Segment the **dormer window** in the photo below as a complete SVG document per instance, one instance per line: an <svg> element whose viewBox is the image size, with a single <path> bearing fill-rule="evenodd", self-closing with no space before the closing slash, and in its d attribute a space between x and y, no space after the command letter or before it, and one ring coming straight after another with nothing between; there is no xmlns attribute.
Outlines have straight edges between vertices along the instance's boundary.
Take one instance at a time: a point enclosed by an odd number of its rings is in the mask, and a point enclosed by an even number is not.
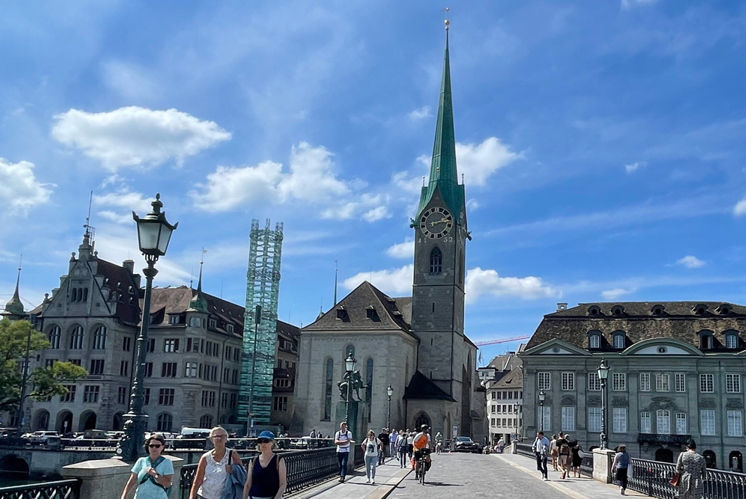
<svg viewBox="0 0 746 499"><path fill-rule="evenodd" d="M601 311L600 309L597 305L593 305L588 308L588 315L591 316L597 316L601 315Z"/></svg>
<svg viewBox="0 0 746 499"><path fill-rule="evenodd" d="M589 343L589 349L599 349L600 347L601 339L601 335L600 331L591 331L588 333Z"/></svg>
<svg viewBox="0 0 746 499"><path fill-rule="evenodd" d="M209 318L208 321L208 327L211 329L216 329L217 327L217 320L214 318Z"/></svg>
<svg viewBox="0 0 746 499"><path fill-rule="evenodd" d="M715 310L721 315L728 315L732 313L732 308L729 304L723 303Z"/></svg>
<svg viewBox="0 0 746 499"><path fill-rule="evenodd" d="M705 315L707 312L708 307L704 304L698 304L693 308L693 312L697 315Z"/></svg>
<svg viewBox="0 0 746 499"><path fill-rule="evenodd" d="M617 316L622 316L624 313L624 307L620 305L615 305L612 309L612 315Z"/></svg>
<svg viewBox="0 0 746 499"><path fill-rule="evenodd" d="M660 316L664 315L664 313L665 309L663 305L654 305L651 310L651 314L654 316Z"/></svg>
<svg viewBox="0 0 746 499"><path fill-rule="evenodd" d="M625 332L621 331L617 331L613 333L613 345L615 349L620 349L620 350L625 348L626 340L626 336Z"/></svg>
<svg viewBox="0 0 746 499"><path fill-rule="evenodd" d="M170 324L174 325L179 323L179 319L178 315L170 315L169 320L169 324Z"/></svg>
<svg viewBox="0 0 746 499"><path fill-rule="evenodd" d="M710 350L714 348L714 339L713 332L708 330L704 330L699 332L700 344L700 349L705 350Z"/></svg>
<svg viewBox="0 0 746 499"><path fill-rule="evenodd" d="M373 306L368 306L366 309L366 318L372 321L378 321L380 320L376 310Z"/></svg>
<svg viewBox="0 0 746 499"><path fill-rule="evenodd" d="M737 349L740 345L740 341L739 332L732 330L725 332L725 340L727 349Z"/></svg>
<svg viewBox="0 0 746 499"><path fill-rule="evenodd" d="M349 316L346 310L342 307L341 307L336 310L336 319L344 322L349 322Z"/></svg>
<svg viewBox="0 0 746 499"><path fill-rule="evenodd" d="M232 333L234 332L234 326L231 324L229 324L226 326L227 332Z"/></svg>

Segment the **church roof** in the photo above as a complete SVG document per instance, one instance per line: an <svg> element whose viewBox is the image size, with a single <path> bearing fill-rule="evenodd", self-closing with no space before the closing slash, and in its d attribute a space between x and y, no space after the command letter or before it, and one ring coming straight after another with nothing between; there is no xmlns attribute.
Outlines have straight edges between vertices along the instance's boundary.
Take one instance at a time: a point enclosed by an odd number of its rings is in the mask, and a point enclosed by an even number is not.
<svg viewBox="0 0 746 499"><path fill-rule="evenodd" d="M333 307L311 324L303 328L304 331L334 331L355 330L400 330L409 333L410 329L409 320L411 320L411 297L397 298L391 298L367 281L364 281Z"/></svg>
<svg viewBox="0 0 746 499"><path fill-rule="evenodd" d="M104 276L104 283L110 288L110 293L117 292L123 295L122 299L117 301L115 315L124 323L134 325L139 324L140 320L141 310L139 300L140 289L137 286L132 273L124 267L115 264L99 258L97 258L97 275ZM135 294L133 300L125 299L129 294L128 292L131 287ZM109 295L104 298L109 300Z"/></svg>
<svg viewBox="0 0 746 499"><path fill-rule="evenodd" d="M455 399L449 395L418 370L413 375L408 385L405 390L404 399L426 399L445 400L455 402Z"/></svg>

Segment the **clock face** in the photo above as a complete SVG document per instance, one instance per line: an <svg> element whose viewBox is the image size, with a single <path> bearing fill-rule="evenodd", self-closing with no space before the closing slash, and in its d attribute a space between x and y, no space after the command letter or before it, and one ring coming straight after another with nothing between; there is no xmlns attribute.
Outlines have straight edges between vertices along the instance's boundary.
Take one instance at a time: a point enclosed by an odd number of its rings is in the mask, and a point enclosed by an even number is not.
<svg viewBox="0 0 746 499"><path fill-rule="evenodd" d="M439 207L433 207L422 213L419 223L420 229L425 236L432 239L440 239L449 233L453 225L453 217L445 208Z"/></svg>

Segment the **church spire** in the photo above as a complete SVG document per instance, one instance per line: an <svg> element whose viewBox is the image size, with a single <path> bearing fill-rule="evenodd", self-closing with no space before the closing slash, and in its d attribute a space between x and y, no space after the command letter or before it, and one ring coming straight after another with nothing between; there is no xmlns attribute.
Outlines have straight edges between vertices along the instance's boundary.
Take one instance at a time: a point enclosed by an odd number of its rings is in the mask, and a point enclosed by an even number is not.
<svg viewBox="0 0 746 499"><path fill-rule="evenodd" d="M24 308L19 295L19 289L21 269L22 265L19 261L19 264L17 276L17 280L14 293L11 299L5 304L4 311L3 315L20 316L24 316ZM21 260L22 262L22 255Z"/></svg>
<svg viewBox="0 0 746 499"><path fill-rule="evenodd" d="M451 88L449 50L449 31L450 21L445 20L446 40L437 123L428 184L423 187L418 211L418 217L431 200L436 189L440 188L441 195L448 208L456 215L461 211L464 200L463 187L458 184L458 176L456 158L454 123Z"/></svg>
<svg viewBox="0 0 746 499"><path fill-rule="evenodd" d="M207 302L203 294L202 289L202 275L204 259L204 254L206 251L203 247L202 252L202 258L201 256L198 284L196 292L190 302L188 311L193 311L205 313L209 313Z"/></svg>

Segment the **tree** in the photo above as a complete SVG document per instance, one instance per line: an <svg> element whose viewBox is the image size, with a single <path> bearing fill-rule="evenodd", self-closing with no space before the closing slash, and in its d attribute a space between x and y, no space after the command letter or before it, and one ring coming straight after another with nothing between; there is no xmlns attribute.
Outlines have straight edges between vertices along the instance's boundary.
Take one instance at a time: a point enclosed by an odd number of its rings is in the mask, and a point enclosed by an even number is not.
<svg viewBox="0 0 746 499"><path fill-rule="evenodd" d="M44 335L36 330L30 322L24 320L12 322L5 318L0 321L0 411L13 411L18 409L23 381L23 362L28 348L29 358L33 358L35 353L51 346ZM26 396L38 400L58 395L64 395L69 391L64 387L64 383L73 383L89 374L85 369L69 362L57 362L50 366L33 368L28 373L26 383Z"/></svg>

